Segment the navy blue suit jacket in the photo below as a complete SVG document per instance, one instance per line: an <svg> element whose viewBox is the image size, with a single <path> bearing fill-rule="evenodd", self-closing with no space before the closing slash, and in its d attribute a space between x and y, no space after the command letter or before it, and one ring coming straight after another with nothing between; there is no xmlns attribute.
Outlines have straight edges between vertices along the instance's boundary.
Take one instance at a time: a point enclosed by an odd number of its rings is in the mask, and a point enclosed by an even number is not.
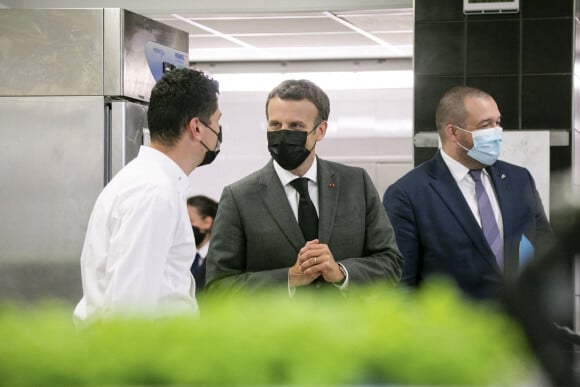
<svg viewBox="0 0 580 387"><path fill-rule="evenodd" d="M495 298L503 288L504 279L517 276L519 264L519 245L524 234L536 249L542 244L551 242L551 228L547 219L533 179L527 169L500 161L487 168L492 180L503 218L504 240L504 273L502 273L479 225L439 152L435 157L412 170L388 188L383 197L383 204L394 227L397 243L405 260L401 283L417 288L427 278L435 274L444 274L453 279L466 294L475 298Z"/></svg>

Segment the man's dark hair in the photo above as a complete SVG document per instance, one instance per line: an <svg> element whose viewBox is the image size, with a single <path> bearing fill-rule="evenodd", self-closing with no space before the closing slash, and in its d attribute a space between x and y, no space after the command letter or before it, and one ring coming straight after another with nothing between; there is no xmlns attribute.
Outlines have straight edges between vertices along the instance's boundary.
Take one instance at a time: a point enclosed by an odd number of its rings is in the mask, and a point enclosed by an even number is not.
<svg viewBox="0 0 580 387"><path fill-rule="evenodd" d="M293 100L298 101L306 99L314 104L318 110L317 123L328 120L330 109L330 104L328 96L322 89L312 82L307 80L301 79L303 80L285 80L273 89L268 95L266 103L266 117L268 114L268 106L271 99L277 97L283 100Z"/></svg>
<svg viewBox="0 0 580 387"><path fill-rule="evenodd" d="M183 131L192 118L197 117L208 124L210 117L218 109L218 102L219 86L218 82L212 79L200 71L186 68L170 70L158 81L152 90L147 117L152 141L153 140L169 146L176 144L181 137Z"/></svg>
<svg viewBox="0 0 580 387"><path fill-rule="evenodd" d="M187 199L187 205L196 208L202 218L209 217L215 219L218 207L218 203L212 199L206 196L202 195L197 195Z"/></svg>

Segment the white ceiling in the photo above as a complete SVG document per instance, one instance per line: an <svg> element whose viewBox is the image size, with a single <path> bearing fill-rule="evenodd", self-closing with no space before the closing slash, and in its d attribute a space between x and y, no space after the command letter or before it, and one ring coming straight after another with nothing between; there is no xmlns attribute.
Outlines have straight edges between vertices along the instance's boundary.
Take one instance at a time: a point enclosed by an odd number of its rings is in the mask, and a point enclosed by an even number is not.
<svg viewBox="0 0 580 387"><path fill-rule="evenodd" d="M333 59L394 58L411 58L413 50L413 9L384 9L382 10L364 10L337 12L325 11L308 12L254 13L243 14L237 13L207 14L175 13L168 12L148 15L154 19L188 32L190 45L190 60L197 62L259 60L310 60Z"/></svg>
<svg viewBox="0 0 580 387"><path fill-rule="evenodd" d="M413 50L413 0L272 0L268 3L261 0L213 0L209 2L186 0L83 0L82 7L120 7L139 13L188 32L190 44L190 61L198 62L275 61L345 59L374 59L411 58ZM78 0L0 0L0 7L15 8L79 8Z"/></svg>

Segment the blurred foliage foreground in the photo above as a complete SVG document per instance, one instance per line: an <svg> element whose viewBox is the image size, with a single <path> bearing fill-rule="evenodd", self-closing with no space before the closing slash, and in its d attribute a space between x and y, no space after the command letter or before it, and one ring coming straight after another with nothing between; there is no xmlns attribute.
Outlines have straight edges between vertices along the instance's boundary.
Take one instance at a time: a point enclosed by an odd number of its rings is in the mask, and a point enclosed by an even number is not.
<svg viewBox="0 0 580 387"><path fill-rule="evenodd" d="M535 365L517 325L491 306L468 304L450 286L440 283L413 294L388 288L374 287L353 294L347 299L324 293L313 294L291 300L277 292L248 295L206 297L200 302L201 316L156 319L120 318L104 321L79 330L73 326L70 306L47 303L32 306L0 305L0 386L73 386L88 385L111 386L159 385L168 386L209 385L366 385L370 384L459 385L513 385L526 378L526 368Z"/></svg>

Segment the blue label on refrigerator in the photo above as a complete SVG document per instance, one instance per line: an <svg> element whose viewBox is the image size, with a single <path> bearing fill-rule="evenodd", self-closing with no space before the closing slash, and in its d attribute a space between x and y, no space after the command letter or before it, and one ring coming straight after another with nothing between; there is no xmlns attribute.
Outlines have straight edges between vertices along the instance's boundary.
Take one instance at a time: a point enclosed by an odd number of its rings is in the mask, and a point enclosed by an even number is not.
<svg viewBox="0 0 580 387"><path fill-rule="evenodd" d="M165 72L174 68L181 68L186 67L186 62L187 54L177 50L152 41L148 41L145 48L146 58L151 72L156 82L162 77Z"/></svg>

